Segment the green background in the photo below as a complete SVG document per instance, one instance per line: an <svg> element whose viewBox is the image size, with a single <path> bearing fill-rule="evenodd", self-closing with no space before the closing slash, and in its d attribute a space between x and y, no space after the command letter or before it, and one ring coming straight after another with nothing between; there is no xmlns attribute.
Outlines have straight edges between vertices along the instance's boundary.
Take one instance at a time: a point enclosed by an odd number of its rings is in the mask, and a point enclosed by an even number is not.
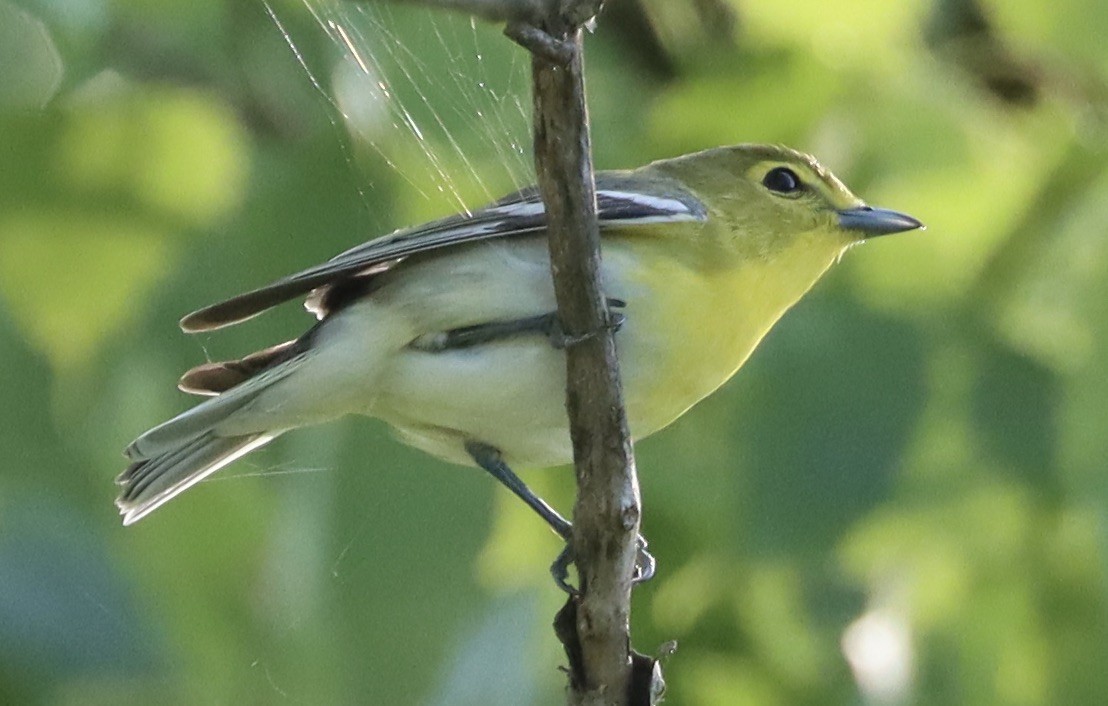
<svg viewBox="0 0 1108 706"><path fill-rule="evenodd" d="M563 658L548 625L561 600L545 569L561 547L540 523L477 470L447 466L397 444L381 424L357 418L287 436L125 530L112 504L122 448L138 433L191 403L173 385L183 369L297 336L310 321L294 304L234 329L189 338L175 324L187 311L306 266L375 235L492 199L528 181L528 58L490 27L423 9L390 8L203 0L0 0L0 685L0 702L16 704L559 704ZM1044 704L1108 704L1108 405L1108 81L1108 15L1101 0L794 0L786 4L745 0L615 0L586 45L596 163L607 169L739 141L782 142L813 152L869 202L917 215L929 229L856 248L779 324L738 377L667 430L637 446L648 536L660 564L658 577L635 592L634 635L640 651L679 641L666 666L672 704ZM569 471L524 472L525 480L564 509L573 501Z"/></svg>

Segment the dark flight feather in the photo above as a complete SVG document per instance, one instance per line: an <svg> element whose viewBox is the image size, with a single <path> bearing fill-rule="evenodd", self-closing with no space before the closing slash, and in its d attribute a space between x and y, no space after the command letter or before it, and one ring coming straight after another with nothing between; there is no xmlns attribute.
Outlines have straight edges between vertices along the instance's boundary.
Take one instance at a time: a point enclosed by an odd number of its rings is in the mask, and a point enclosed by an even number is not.
<svg viewBox="0 0 1108 706"><path fill-rule="evenodd" d="M204 308L185 316L179 324L186 333L212 330L243 321L290 299L312 293L308 306L321 317L336 309L336 302L347 302L342 284L355 279L363 280L353 292L373 276L389 269L404 258L462 244L490 239L530 235L543 232L546 226L545 211L534 187L516 193L471 214L456 215L414 228L401 230L350 249L324 263L284 278L265 286ZM598 213L601 229L643 224L707 219L707 209L697 198L674 181L666 179L628 181L627 173L610 172L598 175Z"/></svg>

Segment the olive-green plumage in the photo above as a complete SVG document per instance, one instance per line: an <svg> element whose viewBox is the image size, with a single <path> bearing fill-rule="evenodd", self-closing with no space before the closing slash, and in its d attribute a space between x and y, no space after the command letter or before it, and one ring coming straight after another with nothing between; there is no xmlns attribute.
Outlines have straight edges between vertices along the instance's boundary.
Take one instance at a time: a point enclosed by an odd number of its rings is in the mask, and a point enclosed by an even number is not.
<svg viewBox="0 0 1108 706"><path fill-rule="evenodd" d="M241 361L200 366L183 377L182 388L216 396L139 437L126 451L133 463L119 478L124 488L119 504L127 522L134 522L203 477L285 431L356 412L389 422L405 442L452 462L473 463L465 447L471 441L499 450L507 464L548 467L572 460L564 410L564 354L551 344L550 325L555 311L541 207L533 190L522 191L471 215L452 217L361 245L321 265L192 314L181 322L186 331L214 329L247 318L283 301L310 293L309 306L323 320L301 339ZM811 157L783 147L743 144L656 162L636 170L597 174L605 293L619 302L625 321L616 335L631 433L639 439L667 425L732 376L769 329L850 246L872 236L919 228L920 223L899 213L870 208Z"/></svg>

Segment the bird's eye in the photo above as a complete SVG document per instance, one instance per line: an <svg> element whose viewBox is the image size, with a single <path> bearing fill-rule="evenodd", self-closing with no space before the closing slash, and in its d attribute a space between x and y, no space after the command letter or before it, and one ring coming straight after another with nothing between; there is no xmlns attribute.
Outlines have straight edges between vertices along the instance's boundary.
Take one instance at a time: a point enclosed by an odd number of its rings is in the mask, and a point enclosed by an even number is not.
<svg viewBox="0 0 1108 706"><path fill-rule="evenodd" d="M767 172L762 181L763 185L770 190L782 194L792 194L798 192L802 187L800 179L795 172L788 168L784 167L778 167Z"/></svg>

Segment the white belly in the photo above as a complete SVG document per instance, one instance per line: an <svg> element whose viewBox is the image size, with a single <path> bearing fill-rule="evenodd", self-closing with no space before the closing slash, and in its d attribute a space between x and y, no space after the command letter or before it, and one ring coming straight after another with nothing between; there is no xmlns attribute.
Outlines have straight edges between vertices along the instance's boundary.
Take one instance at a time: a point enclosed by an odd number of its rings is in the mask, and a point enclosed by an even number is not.
<svg viewBox="0 0 1108 706"><path fill-rule="evenodd" d="M407 443L450 461L469 463L462 444L470 439L498 447L508 463L524 467L545 467L573 461L565 410L565 357L542 334L528 334L480 346L431 353L407 347L397 352L381 376L379 391L372 409L365 411L390 423ZM490 244L415 265L422 272L409 272L381 291L380 301L402 302L421 331L434 332L482 322L511 320L551 313L556 307L551 283L545 241L538 239L528 243ZM627 322L616 337L623 363L641 348L633 312L645 309L646 290L624 275L630 271L619 248L605 250L605 294L628 301ZM644 435L655 429L640 429L632 417L632 432ZM627 369L645 369L641 364Z"/></svg>
<svg viewBox="0 0 1108 706"><path fill-rule="evenodd" d="M536 335L525 339L442 353L407 352L396 359L375 414L394 426L405 441L432 454L457 462L468 462L463 446L465 440L478 440L501 449L507 463L523 466L552 466L572 461L565 409L564 357Z"/></svg>

